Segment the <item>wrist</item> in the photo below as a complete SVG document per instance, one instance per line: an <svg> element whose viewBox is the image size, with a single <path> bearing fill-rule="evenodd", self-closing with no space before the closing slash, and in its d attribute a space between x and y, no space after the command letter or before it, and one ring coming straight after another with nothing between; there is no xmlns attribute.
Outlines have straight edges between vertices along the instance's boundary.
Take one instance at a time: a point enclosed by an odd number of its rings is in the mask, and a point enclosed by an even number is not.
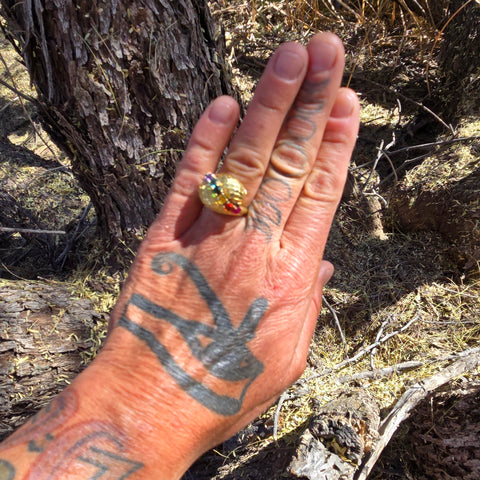
<svg viewBox="0 0 480 480"><path fill-rule="evenodd" d="M124 441L125 446L132 458L139 459L145 466L137 474L139 479L156 478L179 479L192 463L205 451L216 444L215 440L218 436L219 417L195 402L158 366L158 362L144 353L139 354L138 346L128 333L116 328L111 334L107 344L97 358L75 382L75 387L91 419L103 419Z"/></svg>

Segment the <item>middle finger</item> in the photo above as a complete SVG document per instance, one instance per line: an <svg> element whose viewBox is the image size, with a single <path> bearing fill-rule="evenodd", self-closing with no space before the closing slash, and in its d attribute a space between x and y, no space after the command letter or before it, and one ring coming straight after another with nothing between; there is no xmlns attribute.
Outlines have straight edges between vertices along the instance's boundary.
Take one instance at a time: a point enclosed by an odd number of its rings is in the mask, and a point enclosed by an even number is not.
<svg viewBox="0 0 480 480"><path fill-rule="evenodd" d="M308 53L305 47L296 43L288 43L280 46L270 60L256 88L255 93L243 121L231 142L221 172L231 174L243 183L247 190L246 204L252 200L264 174L274 145L287 113L291 107L299 90L306 73L308 65Z"/></svg>
<svg viewBox="0 0 480 480"><path fill-rule="evenodd" d="M260 186L249 208L248 225L261 232L267 239L278 238L311 170L321 144L324 130L340 85L344 64L344 51L340 40L333 34L323 33L315 36L308 45L310 61L308 72L295 101L284 123L271 154L270 161Z"/></svg>

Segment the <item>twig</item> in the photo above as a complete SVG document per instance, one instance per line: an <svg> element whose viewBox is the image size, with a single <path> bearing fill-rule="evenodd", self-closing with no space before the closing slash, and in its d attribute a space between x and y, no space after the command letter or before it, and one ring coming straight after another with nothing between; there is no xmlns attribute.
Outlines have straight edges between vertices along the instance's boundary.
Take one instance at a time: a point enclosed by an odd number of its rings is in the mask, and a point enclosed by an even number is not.
<svg viewBox="0 0 480 480"><path fill-rule="evenodd" d="M341 383L348 383L365 379L378 378L387 376L407 370L410 370L422 367L426 365L459 359L471 354L480 353L480 347L477 347L461 352L427 360L425 361L410 361L402 362L397 364L372 371L370 370L347 376L341 377L337 380Z"/></svg>
<svg viewBox="0 0 480 480"><path fill-rule="evenodd" d="M383 321L379 329L378 330L375 340L376 343L380 341L382 335L385 327L388 323L389 321L388 319L384 321ZM375 356L377 352L377 348L375 348L371 350L370 355L370 364L372 371L373 371L377 370L375 369L374 356Z"/></svg>
<svg viewBox="0 0 480 480"><path fill-rule="evenodd" d="M5 110L10 107L10 105L14 103L15 101L19 100L19 98L18 96L8 102L1 108L0 109L0 113L1 113Z"/></svg>
<svg viewBox="0 0 480 480"><path fill-rule="evenodd" d="M395 178L395 182L398 182L398 178L397 174L396 169L392 160L390 157L390 152L388 152L384 150L382 153L385 157L389 163L392 170L392 172Z"/></svg>
<svg viewBox="0 0 480 480"><path fill-rule="evenodd" d="M273 437L275 441L277 439L278 431L278 424L280 412L284 402L289 396L289 393L287 389L280 397L278 401L273 420Z"/></svg>
<svg viewBox="0 0 480 480"><path fill-rule="evenodd" d="M73 233L67 241L64 249L60 255L59 255L55 261L56 265L60 265L60 269L63 269L66 259L68 254L72 248L76 240L83 234L84 230L80 231L80 230L87 215L92 207L92 203L89 203L85 208L79 220Z"/></svg>
<svg viewBox="0 0 480 480"><path fill-rule="evenodd" d="M9 84L1 79L0 80L0 84L14 93L19 97L20 97L34 104L38 104L37 99L28 95L23 93L13 86ZM3 58L1 58L2 62L5 65Z"/></svg>
<svg viewBox="0 0 480 480"><path fill-rule="evenodd" d="M348 358L329 369L325 371L311 376L306 379L307 382L313 379L323 377L333 372L340 370L346 366L356 362L361 358L391 338L403 332L409 328L414 322L421 318L418 313L417 316L412 319L406 324L398 330L390 333L381 338L377 341L361 350L353 357Z"/></svg>
<svg viewBox="0 0 480 480"><path fill-rule="evenodd" d="M425 362L419 361L407 361L391 366L379 369L365 371L355 374L348 376L340 377L338 380L341 384L348 383L366 379L375 379L391 375L405 370L409 370L419 368L425 365Z"/></svg>
<svg viewBox="0 0 480 480"><path fill-rule="evenodd" d="M31 229L4 227L0 227L0 232L11 232L39 234L49 234L60 235L64 235L67 233L64 231L47 230L35 229Z"/></svg>
<svg viewBox="0 0 480 480"><path fill-rule="evenodd" d="M33 183L37 181L42 177L50 174L53 172L61 170L64 174L65 173L69 174L73 176L72 172L65 166L61 166L57 167L49 168L44 171L43 172L36 175L24 186L22 190L25 191L29 189Z"/></svg>
<svg viewBox="0 0 480 480"><path fill-rule="evenodd" d="M480 140L480 136L472 136L468 137L452 138L451 139L414 145L407 146L399 149L388 151L382 150L383 155L388 159L395 175L395 169L393 165L393 162L390 157L397 154L413 150L426 148L438 146L451 145L449 144L464 142L476 140ZM376 160L371 160L364 163L350 168L351 171L355 171L361 168L364 168L372 164ZM374 141L368 138L362 137L358 137L369 142L374 143Z"/></svg>
<svg viewBox="0 0 480 480"><path fill-rule="evenodd" d="M480 353L477 350L464 355L453 363L436 374L420 381L407 390L398 401L387 417L383 421L380 426L379 431L380 437L373 449L370 452L355 475L355 480L365 480L371 471L379 456L394 434L401 422L408 418L413 408L431 392L442 386L458 376L463 374L476 368L480 365Z"/></svg>
<svg viewBox="0 0 480 480"><path fill-rule="evenodd" d="M366 197L370 196L374 196L378 198L383 204L386 207L384 208L388 208L388 202L386 199L373 189L372 190L371 192L366 192L365 195ZM377 212L373 212L371 213L375 213Z"/></svg>
<svg viewBox="0 0 480 480"><path fill-rule="evenodd" d="M410 159L405 160L402 164L391 173L383 178L379 183L378 186L382 185L386 182L394 175L397 180L398 178L398 172L402 171L404 169L410 164L416 162L418 162L432 155L432 151L427 153Z"/></svg>
<svg viewBox="0 0 480 480"><path fill-rule="evenodd" d="M396 90L395 88L387 86L364 77L362 77L362 80L372 84L390 92L405 100L410 102L414 104L422 109L434 118L440 123L448 130L451 132L452 136L456 135L455 131L451 125L449 125L434 112L430 109L421 103L404 95ZM353 72L351 76L354 76Z"/></svg>
<svg viewBox="0 0 480 480"><path fill-rule="evenodd" d="M473 295L463 292L453 290L438 284L439 283L433 283L433 285L442 289L445 291L456 294L462 296L475 299L477 300L479 299L478 295Z"/></svg>
<svg viewBox="0 0 480 480"><path fill-rule="evenodd" d="M385 144L383 139L381 140L380 147L378 147L378 153L370 172L369 176L367 180L364 184L362 188L361 192L364 193L382 156L385 156L391 167L396 176L395 168L392 161L387 153L390 148L394 146L397 140L396 137L395 128L392 133L392 139L387 145L384 150L383 145ZM398 119L396 129L399 126L401 118L401 104L399 98L397 100L399 111ZM396 177L397 181L399 179Z"/></svg>
<svg viewBox="0 0 480 480"><path fill-rule="evenodd" d="M463 137L455 138L439 141L426 143L422 144L412 145L388 152L389 155L394 155L399 153L406 152L416 149L426 148L435 146L448 145L459 142L464 142L474 140L479 140L480 136L471 136L469 137Z"/></svg>
<svg viewBox="0 0 480 480"><path fill-rule="evenodd" d="M346 350L346 340L341 327L340 322L338 318L337 313L335 310L329 303L326 299L324 295L322 295L322 301L328 309L332 315L334 319L335 324L344 347Z"/></svg>
<svg viewBox="0 0 480 480"><path fill-rule="evenodd" d="M371 351L391 338L403 332L409 328L414 322L421 318L418 313L417 316L412 319L406 324L398 330L390 333L381 338L377 341L361 350L354 356L338 364L335 368L335 370L342 368L347 364L354 363Z"/></svg>
<svg viewBox="0 0 480 480"><path fill-rule="evenodd" d="M379 147L378 148L378 152L376 157L373 163L373 165L370 171L369 175L362 188L361 193L363 193L367 187L373 175L374 171L375 171L379 161L381 158L383 154L383 150L384 140L382 139Z"/></svg>

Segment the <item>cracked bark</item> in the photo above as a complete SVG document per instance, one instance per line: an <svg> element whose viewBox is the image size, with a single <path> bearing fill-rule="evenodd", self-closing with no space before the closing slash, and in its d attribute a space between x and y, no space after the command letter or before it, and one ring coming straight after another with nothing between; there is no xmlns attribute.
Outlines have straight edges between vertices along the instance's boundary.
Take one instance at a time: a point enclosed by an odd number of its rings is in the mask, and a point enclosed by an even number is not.
<svg viewBox="0 0 480 480"><path fill-rule="evenodd" d="M91 198L97 212L99 229L104 239L135 244L137 235L152 222L173 179L176 164L185 146L187 137L200 114L214 97L231 92L228 70L223 61L223 34L214 24L205 0L117 0L113 1L95 0L0 0L1 14L6 21L7 34L21 52L38 94L38 103L44 123L56 143L71 157L74 171L81 185Z"/></svg>

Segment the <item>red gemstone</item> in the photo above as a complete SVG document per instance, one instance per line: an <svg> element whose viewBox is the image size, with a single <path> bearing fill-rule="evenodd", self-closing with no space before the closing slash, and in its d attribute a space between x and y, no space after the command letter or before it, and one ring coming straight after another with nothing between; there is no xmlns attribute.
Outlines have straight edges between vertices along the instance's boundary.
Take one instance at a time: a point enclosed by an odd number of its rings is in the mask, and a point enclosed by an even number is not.
<svg viewBox="0 0 480 480"><path fill-rule="evenodd" d="M235 214L237 214L241 212L241 208L237 205L236 205L231 202L228 202L224 204L225 209Z"/></svg>

